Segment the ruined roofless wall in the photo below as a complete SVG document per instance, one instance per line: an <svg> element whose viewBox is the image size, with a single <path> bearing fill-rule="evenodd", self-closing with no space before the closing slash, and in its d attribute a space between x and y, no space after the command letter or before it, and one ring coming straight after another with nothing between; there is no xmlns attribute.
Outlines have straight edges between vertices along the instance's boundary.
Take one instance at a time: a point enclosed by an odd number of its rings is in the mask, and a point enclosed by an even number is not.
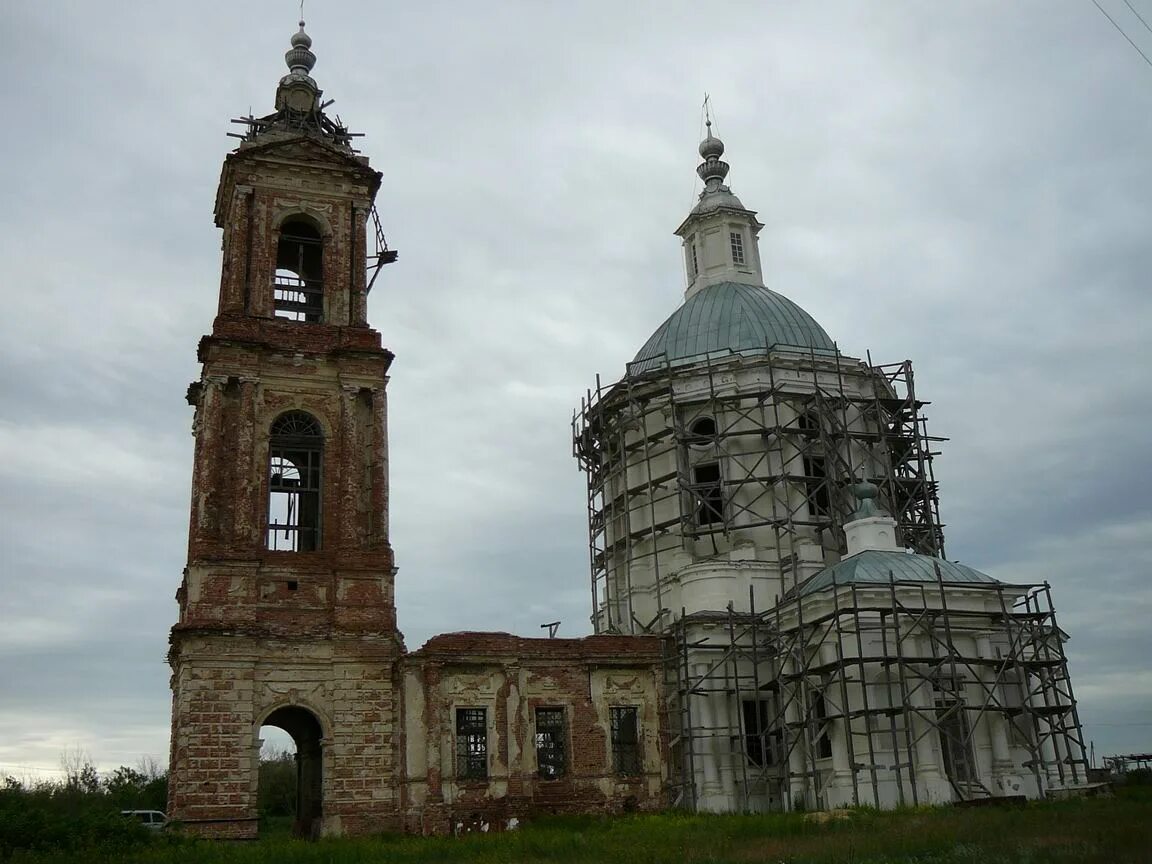
<svg viewBox="0 0 1152 864"><path fill-rule="evenodd" d="M581 639L527 639L501 633L456 633L437 636L401 661L405 735L405 823L407 830L425 833L457 832L476 829L499 830L536 815L558 813L617 812L664 807L666 751L659 641L656 637L592 636ZM487 777L470 779L459 776L460 739L457 734L457 710L484 709ZM560 776L548 776L537 759L537 709L562 709L565 768ZM634 773L621 772L613 757L612 708L636 708L639 760Z"/></svg>

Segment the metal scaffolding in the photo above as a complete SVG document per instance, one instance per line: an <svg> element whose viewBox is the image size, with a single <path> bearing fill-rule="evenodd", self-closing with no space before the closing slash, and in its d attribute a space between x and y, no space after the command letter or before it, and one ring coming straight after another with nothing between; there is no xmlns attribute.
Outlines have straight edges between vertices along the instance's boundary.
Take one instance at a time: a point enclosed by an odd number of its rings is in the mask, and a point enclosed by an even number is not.
<svg viewBox="0 0 1152 864"><path fill-rule="evenodd" d="M939 438L928 435L910 361L881 365L809 350L773 350L755 358L744 355L708 356L706 362L685 366L632 369L617 385L589 390L573 420L574 454L586 475L591 583L595 632L658 632L669 624L663 597L667 555L687 547L699 558L729 550L734 538L755 536L778 551L781 595L796 582L801 560L797 543L815 543L837 559L843 547L843 525L856 507L850 487L864 479L877 485L886 508L897 517L898 543L919 553L943 556L944 546L932 461ZM633 576L639 572L656 598L657 620L637 620L633 602ZM711 463L724 468L716 477L703 477L698 468ZM703 416L712 419L710 434L701 433L693 424Z"/></svg>
<svg viewBox="0 0 1152 864"><path fill-rule="evenodd" d="M673 762L673 802L693 810L702 797L701 783L728 784L741 810L811 808L888 802L915 806L930 801L923 770L931 765L959 801L1003 795L989 786L992 776L1021 768L1029 772L1038 792L1088 781L1084 742L1049 586L945 582L937 572L937 581L834 585L818 595L793 596L767 611L682 614L667 631L666 669ZM835 772L851 780L831 801L829 782Z"/></svg>
<svg viewBox="0 0 1152 864"><path fill-rule="evenodd" d="M778 347L760 354L713 354L673 364L648 360L632 366L618 384L588 391L573 419L574 454L587 477L592 616L595 632L662 633L673 802L694 810L717 788L743 810L825 807L830 803L915 805L947 795L957 801L1008 793L987 783L1024 770L1036 792L1086 781L1088 767L1060 633L1047 584L947 583L936 566L936 581L843 584L804 594L803 580L839 560L846 550L844 528L857 508L853 485L870 481L896 524L896 544L919 554L943 558L944 542L932 462L939 437L929 436L910 361L875 365L830 351ZM762 581L720 609L682 607L679 600L686 565L754 560Z"/></svg>

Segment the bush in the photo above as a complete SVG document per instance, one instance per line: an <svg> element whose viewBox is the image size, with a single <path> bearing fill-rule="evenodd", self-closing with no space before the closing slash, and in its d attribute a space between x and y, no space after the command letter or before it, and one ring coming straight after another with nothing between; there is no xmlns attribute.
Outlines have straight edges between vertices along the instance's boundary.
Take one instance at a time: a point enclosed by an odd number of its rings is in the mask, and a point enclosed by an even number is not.
<svg viewBox="0 0 1152 864"><path fill-rule="evenodd" d="M167 793L167 776L153 765L144 765L138 770L122 766L102 780L91 763L74 760L74 764L66 764L66 778L61 782L44 781L28 787L9 776L0 787L0 861L11 858L16 851L71 851L96 847L113 852L149 843L154 835L137 821L120 815L122 810L164 810Z"/></svg>

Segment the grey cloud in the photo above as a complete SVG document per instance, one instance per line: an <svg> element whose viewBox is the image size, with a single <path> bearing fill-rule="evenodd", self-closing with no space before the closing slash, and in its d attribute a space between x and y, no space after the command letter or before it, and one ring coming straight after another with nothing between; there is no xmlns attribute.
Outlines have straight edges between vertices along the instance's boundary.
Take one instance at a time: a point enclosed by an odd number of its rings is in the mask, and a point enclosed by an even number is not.
<svg viewBox="0 0 1152 864"><path fill-rule="evenodd" d="M397 11L365 3L309 10L319 81L385 177L377 206L401 259L379 278L369 315L397 356L390 385L393 544L397 547L399 619L412 648L437 631L481 626L535 635L541 622L562 618L566 634L588 631L584 487L569 452L569 415L598 371L609 382L679 301L683 283L674 229L692 203L699 96L712 91L737 193L761 215L768 284L806 307L850 353L914 360L934 431L951 437L937 466L951 555L1002 577L1052 580L1089 729L1100 750L1148 741L1140 723L1152 707L1152 684L1141 676L1152 643L1132 623L1147 600L1147 479L1149 270L1152 98L1140 59L1087 4L956 4L713 4L723 35L704 29L691 3L569 4L447 2ZM113 8L60 0L11 11L11 50L2 58L7 116L21 118L0 147L12 171L0 217L0 269L6 305L0 320L1 614L12 639L0 642L0 764L54 765L60 749L80 741L105 765L166 753L168 694L163 658L184 551L192 449L183 387L198 374L194 347L215 313L220 241L210 215L230 117L269 108L293 11L217 0L186 9L142 3Z"/></svg>

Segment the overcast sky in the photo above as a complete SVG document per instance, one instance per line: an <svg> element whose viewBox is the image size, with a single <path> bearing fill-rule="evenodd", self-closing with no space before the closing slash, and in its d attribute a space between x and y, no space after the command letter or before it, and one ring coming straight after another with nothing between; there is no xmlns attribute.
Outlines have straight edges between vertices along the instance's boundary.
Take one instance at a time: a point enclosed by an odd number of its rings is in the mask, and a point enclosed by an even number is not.
<svg viewBox="0 0 1152 864"><path fill-rule="evenodd" d="M318 60L314 76L384 178L376 205L399 260L382 274L370 299L370 320L396 355L390 386L392 514L399 620L411 649L438 631L491 628L538 636L540 623L561 619L561 636L588 633L589 591L583 480L571 456L569 417L598 372L610 381L683 297L677 227L694 201L702 93L710 91L735 191L766 225L760 239L767 284L805 307L850 354L887 362L913 358L933 433L950 437L936 466L949 555L1010 582L1050 580L1068 646L1083 723L1099 754L1152 750L1152 448L1149 441L1152 316L1152 70L1088 0L909 2L318 2L305 9ZM167 754L169 695L165 650L185 555L192 445L185 385L199 376L194 349L216 313L220 241L211 210L232 116L269 111L297 14L296 2L55 2L6 3L0 237L0 774L57 768L61 751L81 746L102 768ZM1120 0L1100 1L1151 56L1152 35ZM1152 22L1152 0L1132 2Z"/></svg>

